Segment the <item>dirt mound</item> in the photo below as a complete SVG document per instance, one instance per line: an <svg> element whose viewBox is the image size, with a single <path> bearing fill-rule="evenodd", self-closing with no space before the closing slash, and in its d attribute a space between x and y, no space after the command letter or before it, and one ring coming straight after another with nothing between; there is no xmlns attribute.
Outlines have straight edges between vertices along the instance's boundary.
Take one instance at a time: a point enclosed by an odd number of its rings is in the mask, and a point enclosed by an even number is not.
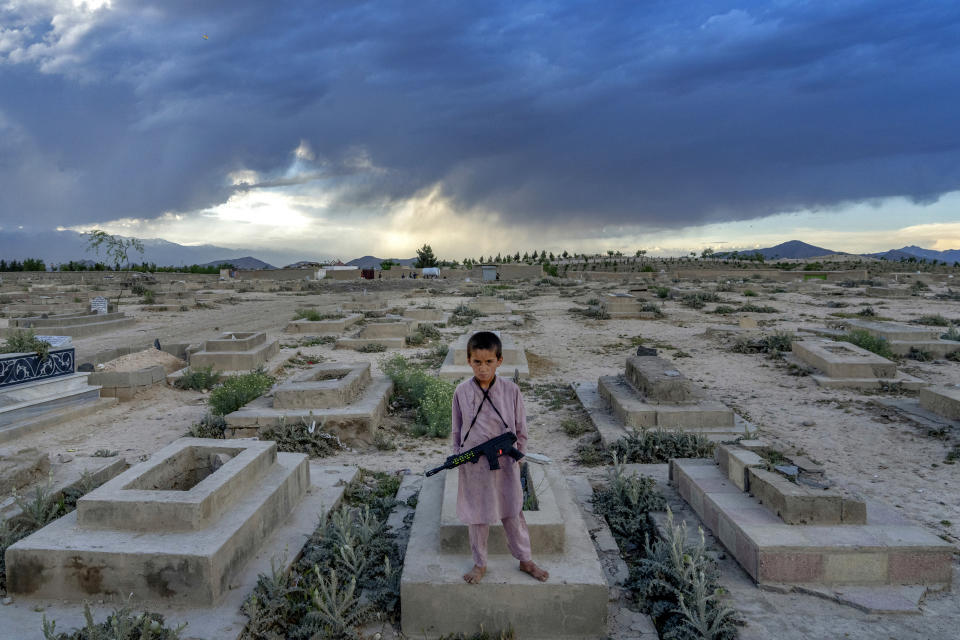
<svg viewBox="0 0 960 640"><path fill-rule="evenodd" d="M101 370L98 366L97 371L135 371L153 366L163 366L167 374L171 373L187 366L187 363L166 352L152 348L125 355L105 363Z"/></svg>

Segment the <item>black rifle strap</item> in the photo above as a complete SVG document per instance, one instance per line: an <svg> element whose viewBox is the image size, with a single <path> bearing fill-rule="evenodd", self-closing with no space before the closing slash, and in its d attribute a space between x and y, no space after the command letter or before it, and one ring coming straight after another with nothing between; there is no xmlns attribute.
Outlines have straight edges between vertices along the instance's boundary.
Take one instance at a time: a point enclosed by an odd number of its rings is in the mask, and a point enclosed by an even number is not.
<svg viewBox="0 0 960 640"><path fill-rule="evenodd" d="M461 442L461 448L462 448L472 428L476 422L483 406L484 402L488 402L501 420L504 426L505 431L509 431L509 427L501 414L492 401L489 396L489 392L497 380L495 375L489 386L486 390L481 387L480 384L475 377L473 379L482 393L483 397L473 418Z"/></svg>

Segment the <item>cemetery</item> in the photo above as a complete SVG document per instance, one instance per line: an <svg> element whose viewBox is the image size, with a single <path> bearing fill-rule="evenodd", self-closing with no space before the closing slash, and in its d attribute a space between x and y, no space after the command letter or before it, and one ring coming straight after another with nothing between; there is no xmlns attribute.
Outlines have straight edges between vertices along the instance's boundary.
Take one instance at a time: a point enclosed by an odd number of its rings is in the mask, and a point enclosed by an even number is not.
<svg viewBox="0 0 960 640"><path fill-rule="evenodd" d="M957 578L960 517L956 464L960 459L960 342L951 338L960 300L936 297L948 287L932 279L926 298L842 285L867 279L859 271L814 280L686 268L653 272L588 272L564 279L502 270L495 297L484 282L329 279L294 287L284 278L156 287L155 305L134 304L97 283L48 280L41 292L0 292L6 305L32 304L48 295L53 314L20 307L0 321L4 340L27 350L0 353L0 518L5 529L0 620L13 637L42 640L44 617L60 631L84 627L86 608L97 622L126 607L162 617L165 630L185 623L182 639L306 637L321 619L332 637L462 639L492 638L653 640L672 636L700 614L680 607L696 603L716 630L709 638L949 638L960 618ZM463 581L472 561L469 528L456 515L462 477L456 468L423 477L450 455L450 408L454 387L474 375L466 357L470 335L489 328L501 339L503 362L496 375L519 384L529 432L523 470L523 512L536 564L550 572L544 583L519 570L502 524L490 524L488 572L477 585ZM666 591L650 579L653 561L673 587ZM682 555L676 573L667 571L671 548ZM586 300L601 313L570 312ZM928 317L946 318L947 326L918 323ZM156 305L176 306L177 314L157 313ZM864 332L872 341L851 342L852 332ZM868 302L875 316L854 313ZM206 294L213 306L195 307Z"/></svg>

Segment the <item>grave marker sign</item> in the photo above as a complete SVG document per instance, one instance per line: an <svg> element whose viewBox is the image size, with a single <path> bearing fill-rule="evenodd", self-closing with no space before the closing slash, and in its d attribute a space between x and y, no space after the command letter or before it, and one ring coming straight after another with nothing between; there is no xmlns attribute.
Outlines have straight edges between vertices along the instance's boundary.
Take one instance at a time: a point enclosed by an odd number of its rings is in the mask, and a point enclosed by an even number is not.
<svg viewBox="0 0 960 640"><path fill-rule="evenodd" d="M102 296L97 296L91 300L90 311L94 313L101 314L106 314L108 311L108 302L106 298Z"/></svg>

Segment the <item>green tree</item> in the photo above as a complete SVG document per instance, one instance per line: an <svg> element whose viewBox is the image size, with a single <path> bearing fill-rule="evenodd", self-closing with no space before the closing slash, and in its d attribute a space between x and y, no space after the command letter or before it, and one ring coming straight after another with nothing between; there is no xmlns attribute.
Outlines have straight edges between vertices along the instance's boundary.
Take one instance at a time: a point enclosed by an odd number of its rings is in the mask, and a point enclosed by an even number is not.
<svg viewBox="0 0 960 640"><path fill-rule="evenodd" d="M114 263L114 270L119 271L121 266L129 263L128 253L131 249L143 254L144 247L141 241L135 238L125 238L107 233L101 230L93 230L86 233L87 237L87 250L93 250L98 256L102 247L107 258Z"/></svg>
<svg viewBox="0 0 960 640"><path fill-rule="evenodd" d="M390 270L396 263L391 260L387 259L389 260L385 260L380 263L381 270Z"/></svg>
<svg viewBox="0 0 960 640"><path fill-rule="evenodd" d="M417 259L413 266L417 268L438 267L438 261L430 245L424 244L422 248L416 251L417 255Z"/></svg>

